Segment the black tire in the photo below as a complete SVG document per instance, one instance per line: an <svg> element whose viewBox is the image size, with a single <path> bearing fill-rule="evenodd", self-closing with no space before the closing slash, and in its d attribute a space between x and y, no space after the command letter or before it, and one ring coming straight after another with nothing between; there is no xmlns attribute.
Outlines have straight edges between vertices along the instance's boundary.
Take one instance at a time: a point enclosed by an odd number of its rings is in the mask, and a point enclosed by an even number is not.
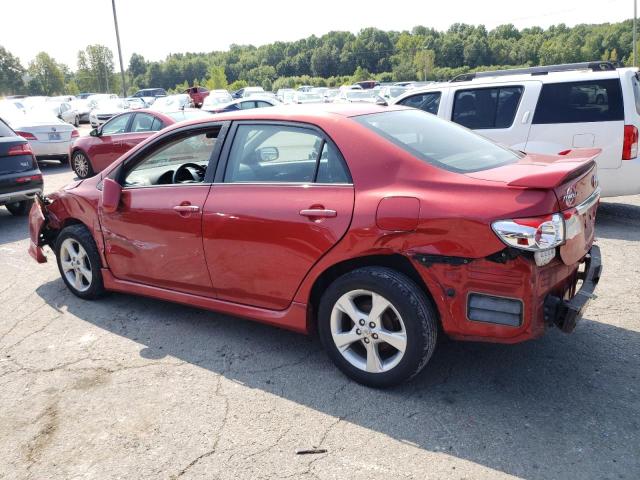
<svg viewBox="0 0 640 480"><path fill-rule="evenodd" d="M436 347L439 324L436 311L427 295L413 280L401 273L386 267L367 267L355 270L340 277L332 283L322 296L318 312L318 330L320 338L330 358L344 374L360 383L371 387L382 388L393 386L408 380L417 375L429 361ZM406 345L404 353L399 362L389 370L377 373L368 372L354 365L344 357L334 342L330 324L333 307L344 294L361 289L370 291L383 296L392 305L402 318L406 333ZM361 339L353 345L364 345Z"/></svg>
<svg viewBox="0 0 640 480"><path fill-rule="evenodd" d="M79 116L76 116L74 120L74 125L77 129L80 125L80 121Z"/></svg>
<svg viewBox="0 0 640 480"><path fill-rule="evenodd" d="M34 200L25 200L23 201L7 204L5 206L10 213L15 216L24 216L28 214L30 210Z"/></svg>
<svg viewBox="0 0 640 480"><path fill-rule="evenodd" d="M71 292L82 299L91 300L101 297L105 292L101 270L101 262L99 253L95 242L89 230L83 225L76 224L64 228L57 237L55 244L55 251L59 271L63 280ZM86 257L88 261L92 275L91 281L87 289L83 291L78 290L68 279L63 269L61 249L63 244L68 239L72 239L81 245L87 253Z"/></svg>
<svg viewBox="0 0 640 480"><path fill-rule="evenodd" d="M69 156L67 155L64 156L59 158L60 164L63 165L67 165L69 162Z"/></svg>
<svg viewBox="0 0 640 480"><path fill-rule="evenodd" d="M72 161L71 165L73 170L80 179L89 178L95 174L92 167L91 162L89 158L86 153L80 150L78 150L73 153L72 157ZM81 166L86 164L86 170Z"/></svg>

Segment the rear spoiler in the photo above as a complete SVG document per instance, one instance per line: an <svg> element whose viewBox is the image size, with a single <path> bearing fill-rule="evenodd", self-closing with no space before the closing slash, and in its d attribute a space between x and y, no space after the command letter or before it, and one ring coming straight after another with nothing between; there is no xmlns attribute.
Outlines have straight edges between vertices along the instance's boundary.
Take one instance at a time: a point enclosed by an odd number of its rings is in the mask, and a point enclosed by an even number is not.
<svg viewBox="0 0 640 480"><path fill-rule="evenodd" d="M603 151L597 147L590 149L574 149L561 152L558 160L545 165L540 172L533 173L513 180L508 183L508 186L527 188L532 188L545 189L557 187L569 179L578 177L590 170L595 164L595 158Z"/></svg>

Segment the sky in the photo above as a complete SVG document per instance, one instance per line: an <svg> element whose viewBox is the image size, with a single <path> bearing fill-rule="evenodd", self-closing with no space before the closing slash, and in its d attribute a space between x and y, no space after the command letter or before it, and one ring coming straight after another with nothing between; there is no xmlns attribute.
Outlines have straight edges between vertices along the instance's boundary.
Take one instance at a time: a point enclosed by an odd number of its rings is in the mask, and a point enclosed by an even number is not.
<svg viewBox="0 0 640 480"><path fill-rule="evenodd" d="M426 0L376 1L321 0L308 2L301 8L302 1L265 0L244 0L234 3L203 0L182 2L173 0L116 0L124 65L126 69L132 52L141 54L148 60L162 60L170 53L224 51L233 43L260 45L276 41L292 41L314 34L318 36L333 30L357 31L366 27L375 27L386 30L409 30L417 24L445 31L452 23L483 24L489 29L504 23L512 23L519 28L538 26L545 28L553 24L564 23L570 26L582 23L616 22L633 17L633 0L512 0L508 1L486 0L457 0L430 2ZM0 0L0 45L19 57L25 68L39 51L46 51L58 61L67 64L72 70L76 70L77 52L90 44L100 43L112 49L117 63L117 46L114 30L111 0L26 0L25 4L11 0Z"/></svg>

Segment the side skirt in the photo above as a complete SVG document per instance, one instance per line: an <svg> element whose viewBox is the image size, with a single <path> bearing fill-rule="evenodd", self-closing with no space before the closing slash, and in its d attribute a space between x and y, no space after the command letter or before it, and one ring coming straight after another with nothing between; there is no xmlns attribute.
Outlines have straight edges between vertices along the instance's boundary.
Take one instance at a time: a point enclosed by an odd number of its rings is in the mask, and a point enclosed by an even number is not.
<svg viewBox="0 0 640 480"><path fill-rule="evenodd" d="M115 278L108 269L103 268L101 271L105 288L110 291L139 295L182 304L231 315L245 318L300 333L307 334L307 306L301 303L293 302L287 309L280 311L269 310L200 296L122 280Z"/></svg>

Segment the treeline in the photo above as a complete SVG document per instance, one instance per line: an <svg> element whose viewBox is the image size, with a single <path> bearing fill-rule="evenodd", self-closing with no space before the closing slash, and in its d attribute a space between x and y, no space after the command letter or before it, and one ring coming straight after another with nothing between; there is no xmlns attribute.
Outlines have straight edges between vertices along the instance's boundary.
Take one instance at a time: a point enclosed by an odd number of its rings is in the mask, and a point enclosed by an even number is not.
<svg viewBox="0 0 640 480"><path fill-rule="evenodd" d="M171 54L162 61L147 61L140 53L131 55L127 71L128 91L152 86L178 90L197 83L212 88L239 88L245 85L260 85L269 90L302 84L334 86L358 80L373 78L383 81L422 80L445 80L460 73L475 70L596 60L616 60L630 65L633 47L631 19L620 23L568 26L561 24L544 29L536 27L519 30L509 23L489 31L482 25L455 24L443 32L421 26L402 32L366 28L355 34L348 32L330 32L320 37L313 36L293 42L276 42L258 47L250 45L231 45L228 51L197 53ZM78 63L75 73L43 52L25 69L15 57L0 47L0 93L27 92L31 94L46 94L81 91L120 91L120 77L114 73L113 53L105 46L91 45L78 54Z"/></svg>

